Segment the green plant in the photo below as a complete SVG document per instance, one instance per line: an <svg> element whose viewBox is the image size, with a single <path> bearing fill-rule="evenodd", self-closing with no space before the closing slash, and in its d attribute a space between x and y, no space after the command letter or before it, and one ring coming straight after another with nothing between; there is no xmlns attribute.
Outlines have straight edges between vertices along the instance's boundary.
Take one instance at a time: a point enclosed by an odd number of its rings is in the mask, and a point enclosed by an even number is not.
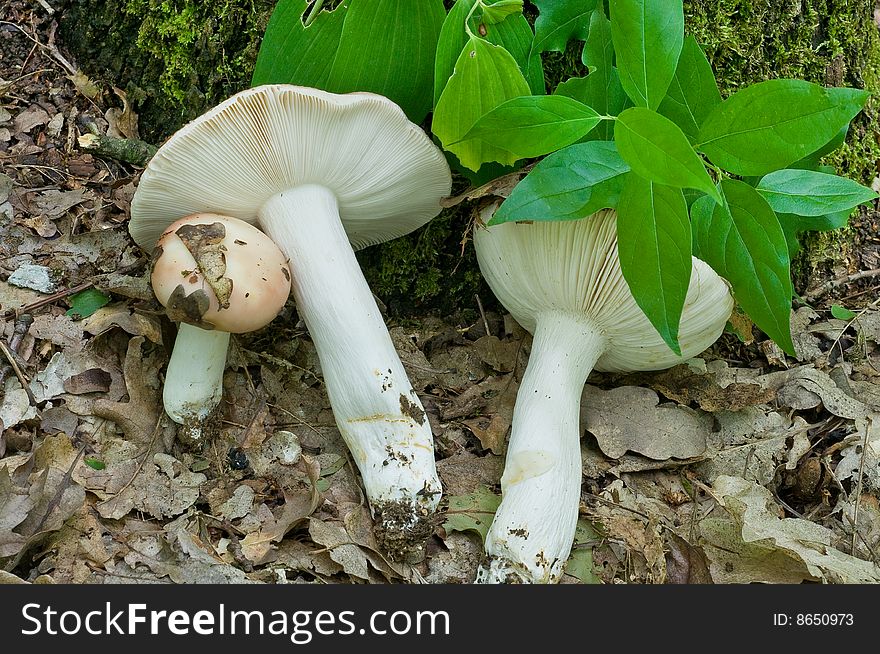
<svg viewBox="0 0 880 654"><path fill-rule="evenodd" d="M743 87L722 100L711 66L695 38L685 37L682 0L595 0L532 0L538 14L533 28L524 17L522 0L456 0L440 24L440 0L350 0L327 12L316 1L304 22L306 0L281 0L259 56L254 83L292 82L336 90L373 90L411 108L409 117L419 120L426 105L433 109L431 129L457 170L478 184L544 156L516 187L488 224L511 221L580 219L602 208L617 209L621 270L638 304L672 351L679 352L678 330L690 273L690 254L700 257L731 283L736 300L753 321L786 351L793 354L789 322L792 289L790 265L799 232L840 228L856 206L879 197L873 191L837 175L821 161L843 143L850 122L864 107L869 93L851 88L826 88L796 79L774 79ZM583 41L581 59L590 74L564 81L547 95L541 53L566 50L571 41ZM396 45L350 16L372 10L372 25L393 25ZM366 83L361 61L368 58L376 71ZM402 91L398 82L402 65L412 82ZM433 78L425 74L428 52L433 52Z"/></svg>

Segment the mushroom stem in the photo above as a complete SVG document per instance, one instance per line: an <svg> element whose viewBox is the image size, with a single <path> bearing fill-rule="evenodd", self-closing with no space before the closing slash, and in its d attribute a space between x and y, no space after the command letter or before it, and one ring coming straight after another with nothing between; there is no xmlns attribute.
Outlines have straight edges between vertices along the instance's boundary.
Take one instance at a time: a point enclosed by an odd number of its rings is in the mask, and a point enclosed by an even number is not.
<svg viewBox="0 0 880 654"><path fill-rule="evenodd" d="M396 558L410 556L413 548L419 548L432 529L429 519L438 505L441 487L434 460L433 439L428 419L399 359L377 305L360 268L338 213L337 198L328 188L308 183L276 194L260 208L259 221L264 230L287 255L293 278L292 288L298 310L315 344L336 423L360 470L369 503L378 523L380 543Z"/></svg>
<svg viewBox="0 0 880 654"><path fill-rule="evenodd" d="M183 425L198 425L212 413L221 400L223 376L230 334L221 330L205 330L187 323L180 323L177 335L167 369L163 392L163 401L166 413L176 422Z"/></svg>
<svg viewBox="0 0 880 654"><path fill-rule="evenodd" d="M560 311L545 311L538 314L529 362L517 394L502 483L502 501L495 515L486 540L488 564L479 571L477 581L481 583L553 583L558 581L572 545L577 521L581 482L580 430L579 426L580 400L587 377L598 359L606 349L606 337L586 317Z"/></svg>

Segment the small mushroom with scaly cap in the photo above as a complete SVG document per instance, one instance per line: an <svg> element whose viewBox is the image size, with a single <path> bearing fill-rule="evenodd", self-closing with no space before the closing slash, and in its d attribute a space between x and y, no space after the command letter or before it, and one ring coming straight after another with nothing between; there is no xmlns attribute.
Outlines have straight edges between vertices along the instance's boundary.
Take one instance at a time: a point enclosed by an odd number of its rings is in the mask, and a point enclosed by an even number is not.
<svg viewBox="0 0 880 654"><path fill-rule="evenodd" d="M529 361L517 395L502 480L502 499L485 541L489 564L480 569L477 580L483 583L552 583L559 580L571 548L577 522L581 483L579 408L584 385L591 369L625 372L666 369L700 353L720 336L734 305L727 284L704 262L692 257L692 274L680 322L679 339L682 357L672 352L637 305L621 272L617 247L616 212L605 210L576 221L505 223L490 227L476 226L472 235L480 269L496 296L518 322L534 336ZM490 205L480 216L487 223L498 205Z"/></svg>
<svg viewBox="0 0 880 654"><path fill-rule="evenodd" d="M185 427L185 436L192 440L200 438L204 421L211 415L222 397L222 380L230 334L250 332L267 325L282 309L290 293L291 275L284 255L270 239L253 225L231 217L208 213L188 215L172 223L159 238L153 255L151 282L156 297L165 307L170 319L180 324L167 370L163 393L165 411L173 420Z"/></svg>

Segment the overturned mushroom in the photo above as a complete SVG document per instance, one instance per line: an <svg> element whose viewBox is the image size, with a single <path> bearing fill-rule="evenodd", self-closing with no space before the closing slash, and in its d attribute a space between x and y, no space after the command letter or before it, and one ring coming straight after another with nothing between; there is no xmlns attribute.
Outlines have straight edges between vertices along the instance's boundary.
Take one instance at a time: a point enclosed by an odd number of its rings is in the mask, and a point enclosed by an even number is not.
<svg viewBox="0 0 880 654"><path fill-rule="evenodd" d="M170 225L159 238L153 256L151 283L157 299L165 306L169 318L180 324L167 370L163 393L165 411L173 420L185 427L184 435L193 441L200 437L204 421L211 415L222 397L222 380L230 334L250 332L265 326L280 312L290 293L290 273L284 255L268 237L252 225L237 219L210 213L200 213L181 218Z"/></svg>
<svg viewBox="0 0 880 654"><path fill-rule="evenodd" d="M607 209L577 221L508 223L486 228L478 225L474 231L474 243L481 272L502 304L534 337L528 365L517 394L502 483L502 500L485 541L489 563L479 571L478 581L485 583L552 583L558 581L571 548L578 515L581 479L579 407L584 385L591 370L616 371L656 370L670 367L701 352L719 337L734 306L727 284L705 263L695 258L679 331L682 356L674 355L637 305L621 273L617 249L616 213ZM484 223L490 219L497 205L492 205L481 214Z"/></svg>
<svg viewBox="0 0 880 654"><path fill-rule="evenodd" d="M287 84L251 88L234 96L178 131L161 147L144 172L132 203L132 234L138 243L150 248L169 221L183 213L220 210L261 226L289 258L297 308L316 346L336 422L360 470L383 546L396 559L417 553L432 528L430 518L438 505L441 486L435 465L432 435L427 417L394 348L381 315L355 257L354 250L407 234L440 213L440 200L450 192L451 176L444 156L419 127L410 122L400 108L384 97L367 93L340 95Z"/></svg>

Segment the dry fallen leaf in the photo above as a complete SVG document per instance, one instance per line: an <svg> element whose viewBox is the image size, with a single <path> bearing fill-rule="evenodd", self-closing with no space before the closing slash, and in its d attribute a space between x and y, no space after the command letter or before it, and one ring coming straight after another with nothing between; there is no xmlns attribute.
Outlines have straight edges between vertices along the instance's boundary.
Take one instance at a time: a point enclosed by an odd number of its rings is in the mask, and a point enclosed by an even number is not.
<svg viewBox="0 0 880 654"><path fill-rule="evenodd" d="M844 553L834 547L832 531L808 520L783 517L770 492L761 486L738 477L722 476L715 480L713 491L723 502L724 509L701 521L700 528L713 579L718 583L796 583L806 580L840 583L880 583L880 566Z"/></svg>
<svg viewBox="0 0 880 654"><path fill-rule="evenodd" d="M582 423L587 431L595 436L603 453L612 458L618 458L628 451L636 452L655 460L664 460L672 458L683 459L698 457L706 451L706 441L709 431L706 421L690 408L674 405L658 405L660 399L655 392L649 389L631 386L618 387L608 391L587 385L581 400Z"/></svg>

